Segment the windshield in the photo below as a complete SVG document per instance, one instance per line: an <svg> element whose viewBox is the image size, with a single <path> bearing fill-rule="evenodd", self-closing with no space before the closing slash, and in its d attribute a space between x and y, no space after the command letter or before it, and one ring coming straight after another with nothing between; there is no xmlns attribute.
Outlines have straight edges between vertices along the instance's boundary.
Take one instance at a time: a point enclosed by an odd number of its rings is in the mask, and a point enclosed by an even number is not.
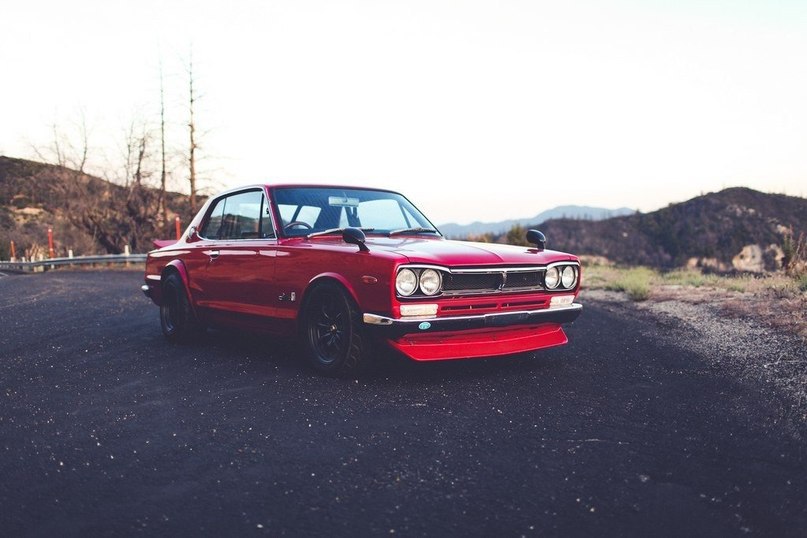
<svg viewBox="0 0 807 538"><path fill-rule="evenodd" d="M369 233L382 234L404 230L437 234L430 222L407 200L399 194L391 192L345 188L311 187L294 187L273 189L273 199L280 217L283 234L288 237L306 236L320 232L348 227L362 228Z"/></svg>

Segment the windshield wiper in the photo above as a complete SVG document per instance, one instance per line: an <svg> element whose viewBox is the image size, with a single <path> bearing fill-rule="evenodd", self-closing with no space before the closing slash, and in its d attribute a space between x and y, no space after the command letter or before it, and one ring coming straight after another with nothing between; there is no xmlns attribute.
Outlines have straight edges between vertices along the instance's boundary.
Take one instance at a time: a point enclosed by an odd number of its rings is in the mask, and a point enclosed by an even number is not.
<svg viewBox="0 0 807 538"><path fill-rule="evenodd" d="M310 233L305 236L307 238L338 233L342 233L346 228L332 228L324 230ZM358 228L365 232L371 232L375 230L375 228L366 227Z"/></svg>
<svg viewBox="0 0 807 538"><path fill-rule="evenodd" d="M438 233L437 230L431 228L417 227L410 227L412 228L407 228L389 231L387 236L391 236L401 234L407 234L411 233L415 234L420 233Z"/></svg>

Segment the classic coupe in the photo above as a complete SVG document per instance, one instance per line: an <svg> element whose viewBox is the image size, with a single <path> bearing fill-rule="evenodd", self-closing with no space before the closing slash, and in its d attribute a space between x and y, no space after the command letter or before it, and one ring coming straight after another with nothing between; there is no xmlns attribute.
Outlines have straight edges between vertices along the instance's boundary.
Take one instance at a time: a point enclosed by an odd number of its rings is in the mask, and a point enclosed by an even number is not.
<svg viewBox="0 0 807 538"><path fill-rule="evenodd" d="M148 253L143 291L159 308L162 332L170 342L188 341L207 326L233 327L299 336L304 357L315 370L326 375L349 375L373 359L368 350L370 342L385 342L411 359L422 361L496 356L519 353L565 344L568 340L561 325L576 320L583 307L574 301L580 289L581 269L577 256L546 249L546 239L537 229L526 232L530 247L447 240L410 201L393 191L365 188L305 185L254 185L228 191L210 198L177 242L154 241L159 248Z"/></svg>

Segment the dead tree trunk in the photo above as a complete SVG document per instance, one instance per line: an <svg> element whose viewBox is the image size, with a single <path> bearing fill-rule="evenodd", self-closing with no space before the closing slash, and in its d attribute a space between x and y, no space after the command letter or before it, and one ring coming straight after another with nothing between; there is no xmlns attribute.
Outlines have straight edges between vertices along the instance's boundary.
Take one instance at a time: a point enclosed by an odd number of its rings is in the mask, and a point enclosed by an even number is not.
<svg viewBox="0 0 807 538"><path fill-rule="evenodd" d="M158 215L161 220L161 225L167 225L168 220L166 200L166 162L165 139L165 116L164 93L164 86L162 66L160 62L160 125L161 147L161 167L160 190L158 200Z"/></svg>
<svg viewBox="0 0 807 538"><path fill-rule="evenodd" d="M196 171L195 154L197 147L194 117L194 105L195 101L193 80L193 65L192 58L189 62L189 133L190 137L189 156L189 172L190 194L190 211L195 214L197 210L196 195Z"/></svg>

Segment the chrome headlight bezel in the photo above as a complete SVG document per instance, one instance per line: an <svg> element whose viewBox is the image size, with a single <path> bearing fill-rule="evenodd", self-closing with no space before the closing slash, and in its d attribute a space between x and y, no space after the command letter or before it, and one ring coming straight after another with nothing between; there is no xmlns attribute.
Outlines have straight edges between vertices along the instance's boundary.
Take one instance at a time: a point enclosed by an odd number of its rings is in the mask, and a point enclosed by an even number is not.
<svg viewBox="0 0 807 538"><path fill-rule="evenodd" d="M394 283L396 296L400 299L410 299L435 298L443 295L443 289L445 273L450 272L448 269L433 265L419 264L408 264L397 267ZM410 292L410 286L413 284L412 275L414 275L415 281L415 289Z"/></svg>
<svg viewBox="0 0 807 538"><path fill-rule="evenodd" d="M572 289L575 287L577 280L577 271L575 267L571 265L566 265L561 272L561 286L565 289Z"/></svg>
<svg viewBox="0 0 807 538"><path fill-rule="evenodd" d="M548 290L553 290L557 289L560 284L561 279L560 276L560 270L555 266L551 266L553 267L548 267L544 275L544 284Z"/></svg>
<svg viewBox="0 0 807 538"><path fill-rule="evenodd" d="M402 268L397 273L395 281L395 289L398 294L404 297L410 297L419 289L419 281L417 273L413 270L408 268Z"/></svg>
<svg viewBox="0 0 807 538"><path fill-rule="evenodd" d="M418 279L419 279L419 288L422 293L427 296L432 296L436 295L441 291L442 285L442 278L441 273L431 268L427 268L420 272ZM431 287L425 283L431 283Z"/></svg>
<svg viewBox="0 0 807 538"><path fill-rule="evenodd" d="M580 266L579 262L573 261L561 261L547 264L544 274L544 287L546 291L553 292L567 292L576 290L580 284Z"/></svg>

